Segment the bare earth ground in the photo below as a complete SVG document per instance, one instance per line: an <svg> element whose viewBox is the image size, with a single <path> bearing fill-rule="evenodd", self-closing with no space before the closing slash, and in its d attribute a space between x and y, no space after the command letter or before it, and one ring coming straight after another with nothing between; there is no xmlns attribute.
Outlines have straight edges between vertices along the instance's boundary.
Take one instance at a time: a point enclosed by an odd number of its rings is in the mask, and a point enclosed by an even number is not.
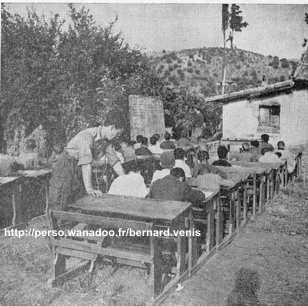
<svg viewBox="0 0 308 306"><path fill-rule="evenodd" d="M184 288L178 292L174 291L165 301L163 305L193 305L214 306L224 305L226 298L234 285L234 274L241 267L247 267L257 271L261 279L261 289L259 293L259 298L265 305L290 306L303 306L308 305L308 188L299 183L283 192L267 207L267 211L254 222L250 222L246 228L237 236L231 244L217 254L193 276L182 284ZM46 283L50 275L51 263L52 259L45 240L28 237L23 239L0 237L0 305L133 305L145 305L149 298L148 278L145 271L128 267L122 267L114 272L110 266L98 268L91 281L88 274L82 274L67 282L60 288L49 289ZM37 222L32 227L40 228L45 226Z"/></svg>

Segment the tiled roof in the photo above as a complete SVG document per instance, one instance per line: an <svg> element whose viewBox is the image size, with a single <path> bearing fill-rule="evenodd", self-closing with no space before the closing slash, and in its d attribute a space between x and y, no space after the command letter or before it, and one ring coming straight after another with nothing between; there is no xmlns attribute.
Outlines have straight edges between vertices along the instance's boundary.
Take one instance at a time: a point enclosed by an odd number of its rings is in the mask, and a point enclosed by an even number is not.
<svg viewBox="0 0 308 306"><path fill-rule="evenodd" d="M267 85L265 86L252 88L236 92L228 93L229 94L220 95L209 97L205 99L205 103L212 102L228 103L234 101L244 98L253 98L269 94L274 93L280 92L285 90L289 90L294 86L294 82L292 80L288 80L286 81L280 82L273 84Z"/></svg>

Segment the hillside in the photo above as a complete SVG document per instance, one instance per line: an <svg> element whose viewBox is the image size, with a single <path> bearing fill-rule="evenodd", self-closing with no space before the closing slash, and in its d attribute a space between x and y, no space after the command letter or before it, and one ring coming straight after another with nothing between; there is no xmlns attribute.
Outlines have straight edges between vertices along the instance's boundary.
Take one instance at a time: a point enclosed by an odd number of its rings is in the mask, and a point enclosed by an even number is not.
<svg viewBox="0 0 308 306"><path fill-rule="evenodd" d="M205 96L215 95L220 93L221 87L223 56L223 48L202 48L198 49L192 49L175 52L164 52L150 57L151 62L158 75L166 81L170 87L188 87L194 92L203 94ZM226 49L227 75L226 80L228 84L225 92L231 92L260 85L264 74L267 78L269 84L286 80L294 70L297 64L294 60L280 59L275 56L267 56L239 49Z"/></svg>

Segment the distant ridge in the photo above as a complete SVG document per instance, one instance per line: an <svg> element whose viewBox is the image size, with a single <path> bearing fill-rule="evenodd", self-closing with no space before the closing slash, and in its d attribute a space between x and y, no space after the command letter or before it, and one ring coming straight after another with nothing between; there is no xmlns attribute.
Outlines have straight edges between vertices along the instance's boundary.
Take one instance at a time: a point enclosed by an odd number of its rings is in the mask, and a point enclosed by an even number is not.
<svg viewBox="0 0 308 306"><path fill-rule="evenodd" d="M157 73L171 88L186 87L196 94L200 94L205 97L216 95L221 93L221 87L223 56L224 52L223 48L216 47L202 48L196 48L177 51L169 51L155 52L148 55L151 63ZM263 74L266 77L268 84L285 81L289 79L292 74L295 70L297 65L297 61L270 55L266 56L253 52L240 49L226 49L227 73L227 86L225 92L228 93L259 86L261 85Z"/></svg>

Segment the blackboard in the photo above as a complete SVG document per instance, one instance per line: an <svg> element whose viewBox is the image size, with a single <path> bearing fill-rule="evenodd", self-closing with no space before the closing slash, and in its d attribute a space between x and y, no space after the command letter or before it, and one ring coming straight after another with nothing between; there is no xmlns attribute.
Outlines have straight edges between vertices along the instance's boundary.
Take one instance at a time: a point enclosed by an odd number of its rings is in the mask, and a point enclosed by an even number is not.
<svg viewBox="0 0 308 306"><path fill-rule="evenodd" d="M163 108L163 104L161 100L155 97L150 97L134 95L130 95L129 98L130 135L132 140L136 140L135 139L137 135L141 135L145 136L149 138L156 133L163 135L165 131L164 112Z"/></svg>

